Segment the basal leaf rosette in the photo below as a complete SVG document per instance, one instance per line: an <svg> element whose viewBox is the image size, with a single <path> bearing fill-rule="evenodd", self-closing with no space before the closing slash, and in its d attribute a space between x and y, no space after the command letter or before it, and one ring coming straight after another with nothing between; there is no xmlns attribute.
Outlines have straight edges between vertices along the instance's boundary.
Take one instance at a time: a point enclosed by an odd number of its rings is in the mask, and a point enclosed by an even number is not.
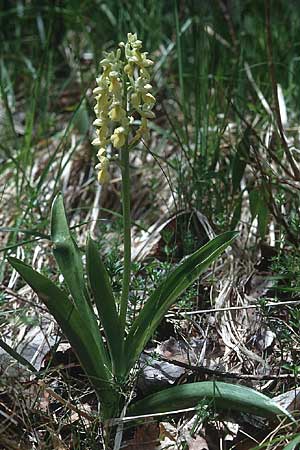
<svg viewBox="0 0 300 450"><path fill-rule="evenodd" d="M148 134L148 120L155 117L152 110L156 101L151 92L152 88L150 82L152 61L148 57L148 52L142 52L142 41L138 40L136 34L128 33L127 38L127 43L121 42L118 49L106 54L100 63L101 73L97 80L97 86L93 91L96 101L95 109L96 119L93 123L97 128L96 132L97 136L91 143L99 148L97 155L99 162L96 167L98 171L98 180L101 185L109 181L109 161L106 150L111 143L116 149L129 148ZM140 126L135 126L135 119L140 119Z"/></svg>

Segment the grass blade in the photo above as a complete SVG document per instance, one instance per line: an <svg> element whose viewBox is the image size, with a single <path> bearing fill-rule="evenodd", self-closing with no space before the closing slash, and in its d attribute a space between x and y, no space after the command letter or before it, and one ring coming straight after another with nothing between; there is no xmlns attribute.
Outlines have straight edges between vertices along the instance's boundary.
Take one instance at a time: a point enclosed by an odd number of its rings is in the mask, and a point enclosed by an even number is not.
<svg viewBox="0 0 300 450"><path fill-rule="evenodd" d="M285 450L295 450L300 443L300 434L298 434L282 449Z"/></svg>
<svg viewBox="0 0 300 450"><path fill-rule="evenodd" d="M36 368L26 359L19 353L15 350L13 348L0 338L0 347L4 350L17 361L22 365L28 369L33 372L37 372Z"/></svg>
<svg viewBox="0 0 300 450"><path fill-rule="evenodd" d="M209 382L200 382L177 386L165 390L151 395L133 404L129 409L129 416L148 414L178 410L197 406L198 403L204 399L208 400L216 410L227 410L250 413L265 417L273 417L277 415L291 415L268 397L248 387L221 382L207 381Z"/></svg>

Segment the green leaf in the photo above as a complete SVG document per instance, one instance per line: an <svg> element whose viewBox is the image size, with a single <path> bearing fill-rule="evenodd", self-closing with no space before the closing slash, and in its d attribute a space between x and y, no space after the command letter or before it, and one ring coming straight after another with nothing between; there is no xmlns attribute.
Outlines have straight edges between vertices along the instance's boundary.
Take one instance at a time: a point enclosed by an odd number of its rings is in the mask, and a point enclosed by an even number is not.
<svg viewBox="0 0 300 450"><path fill-rule="evenodd" d="M295 450L297 447L299 443L300 445L300 434L296 435L283 449L284 450Z"/></svg>
<svg viewBox="0 0 300 450"><path fill-rule="evenodd" d="M199 276L226 248L233 240L237 236L237 232L226 232L210 241L187 258L174 270L170 274L158 287L149 298L131 327L125 343L125 353L127 360L127 374L133 366L165 314L169 308L176 300Z"/></svg>
<svg viewBox="0 0 300 450"><path fill-rule="evenodd" d="M241 216L242 206L242 195L236 202L233 212L230 224L230 228L235 228L240 220Z"/></svg>
<svg viewBox="0 0 300 450"><path fill-rule="evenodd" d="M221 382L200 382L176 386L151 395L137 402L130 407L128 411L128 416L159 413L178 410L192 407L196 407L199 402L205 399L211 402L213 407L217 410L227 410L251 413L259 416L268 417L285 414L291 417L289 413L278 405L271 399L256 391L247 387Z"/></svg>
<svg viewBox="0 0 300 450"><path fill-rule="evenodd" d="M257 215L260 208L261 199L260 198L260 192L256 190L252 190L249 194L250 212L251 212L252 220L253 221Z"/></svg>
<svg viewBox="0 0 300 450"><path fill-rule="evenodd" d="M48 235L35 230L33 230L27 229L29 230L19 228L17 227L0 227L0 231L5 232L14 232L26 234L32 236L34 236L45 239L50 239L50 236Z"/></svg>
<svg viewBox="0 0 300 450"><path fill-rule="evenodd" d="M69 341L89 379L99 397L103 402L103 407L110 409L116 395L117 395L112 388L110 370L106 367L101 354L98 343L86 323L85 317L80 312L72 302L66 293L58 288L54 283L44 276L34 270L29 266L16 258L8 258L10 263L37 294L41 301L46 305L48 309L62 329Z"/></svg>
<svg viewBox="0 0 300 450"><path fill-rule="evenodd" d="M70 232L65 212L62 195L58 194L54 200L52 207L51 220L51 239L54 244L53 252L58 265L78 310L85 322L85 326L89 328L99 348L99 352L102 360L107 366L111 365L97 322L96 317L92 309L90 300L85 281L83 265L80 251Z"/></svg>
<svg viewBox="0 0 300 450"><path fill-rule="evenodd" d="M85 99L84 101L83 99L80 106L77 110L74 116L74 125L77 129L81 135L85 136L88 132L90 127L90 122Z"/></svg>
<svg viewBox="0 0 300 450"><path fill-rule="evenodd" d="M36 368L26 359L18 352L15 350L13 348L0 338L0 347L2 348L11 356L22 365L27 368L31 371L33 372L37 372Z"/></svg>
<svg viewBox="0 0 300 450"><path fill-rule="evenodd" d="M268 223L269 213L268 208L265 201L265 197L263 189L259 190L261 191L255 190L251 191L249 195L250 210L253 221L257 215L258 221L258 230L261 238L263 239L266 233Z"/></svg>
<svg viewBox="0 0 300 450"><path fill-rule="evenodd" d="M247 163L249 159L249 146L250 148L249 138L251 131L250 127L245 130L243 137L239 143L238 142L237 150L232 163L232 181L233 193L240 189L240 183L244 174Z"/></svg>
<svg viewBox="0 0 300 450"><path fill-rule="evenodd" d="M110 280L104 265L100 257L99 252L95 243L90 237L87 243L87 271L91 288L102 326L103 326L109 349L111 357L113 372L117 375L120 373L123 359L122 355L123 345L119 330L120 330L119 320Z"/></svg>
<svg viewBox="0 0 300 450"><path fill-rule="evenodd" d="M262 239L264 238L266 234L269 216L269 212L267 206L262 202L260 206L260 208L258 212L258 228L260 236Z"/></svg>

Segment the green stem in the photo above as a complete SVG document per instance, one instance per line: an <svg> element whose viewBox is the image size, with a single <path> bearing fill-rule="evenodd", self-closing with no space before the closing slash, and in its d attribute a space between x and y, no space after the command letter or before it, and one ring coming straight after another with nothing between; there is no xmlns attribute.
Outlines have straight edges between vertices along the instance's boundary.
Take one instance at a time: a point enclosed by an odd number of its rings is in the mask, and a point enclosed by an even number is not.
<svg viewBox="0 0 300 450"><path fill-rule="evenodd" d="M124 245L124 265L123 276L122 291L120 311L120 325L121 337L125 335L126 316L127 312L131 272L131 228L130 205L130 184L129 161L129 150L128 145L121 149L122 177L122 197L123 219Z"/></svg>

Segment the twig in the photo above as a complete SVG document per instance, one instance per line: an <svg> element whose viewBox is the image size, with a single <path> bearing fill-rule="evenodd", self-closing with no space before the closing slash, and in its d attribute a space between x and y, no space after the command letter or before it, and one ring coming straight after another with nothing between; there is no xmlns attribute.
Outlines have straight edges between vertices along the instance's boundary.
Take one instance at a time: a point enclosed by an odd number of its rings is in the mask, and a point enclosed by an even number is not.
<svg viewBox="0 0 300 450"><path fill-rule="evenodd" d="M42 380L40 380L36 383L52 397L67 408L75 412L80 416L83 417L88 420L93 422L97 419L96 415L89 414L84 411L80 410L74 405L69 401L66 400L58 394L55 391L48 387L46 385Z"/></svg>
<svg viewBox="0 0 300 450"><path fill-rule="evenodd" d="M13 290L9 288L3 284L0 284L0 288L8 294L20 301L35 307L39 309L41 311L47 313L48 311L47 309L43 307L39 304L35 302L29 300L17 293Z"/></svg>
<svg viewBox="0 0 300 450"><path fill-rule="evenodd" d="M227 311L229 311L251 309L261 308L262 306L263 305L258 304L254 305L248 305L231 307L217 308L206 309L191 311L182 311L178 312L178 315L188 316L191 315L213 313ZM269 302L264 304L263 306L267 307L290 305L295 305L300 304L300 299L295 301L273 302ZM169 313L171 314L166 314L165 317L170 318L176 318L176 313Z"/></svg>
<svg viewBox="0 0 300 450"><path fill-rule="evenodd" d="M185 363L175 360L169 359L159 355L160 360L176 366L180 367L198 374L206 374L214 376L227 378L249 380L254 380L263 381L281 379L293 379L300 378L300 374L280 374L262 375L242 374L230 372L221 371L216 369L212 369L201 366L196 366Z"/></svg>

